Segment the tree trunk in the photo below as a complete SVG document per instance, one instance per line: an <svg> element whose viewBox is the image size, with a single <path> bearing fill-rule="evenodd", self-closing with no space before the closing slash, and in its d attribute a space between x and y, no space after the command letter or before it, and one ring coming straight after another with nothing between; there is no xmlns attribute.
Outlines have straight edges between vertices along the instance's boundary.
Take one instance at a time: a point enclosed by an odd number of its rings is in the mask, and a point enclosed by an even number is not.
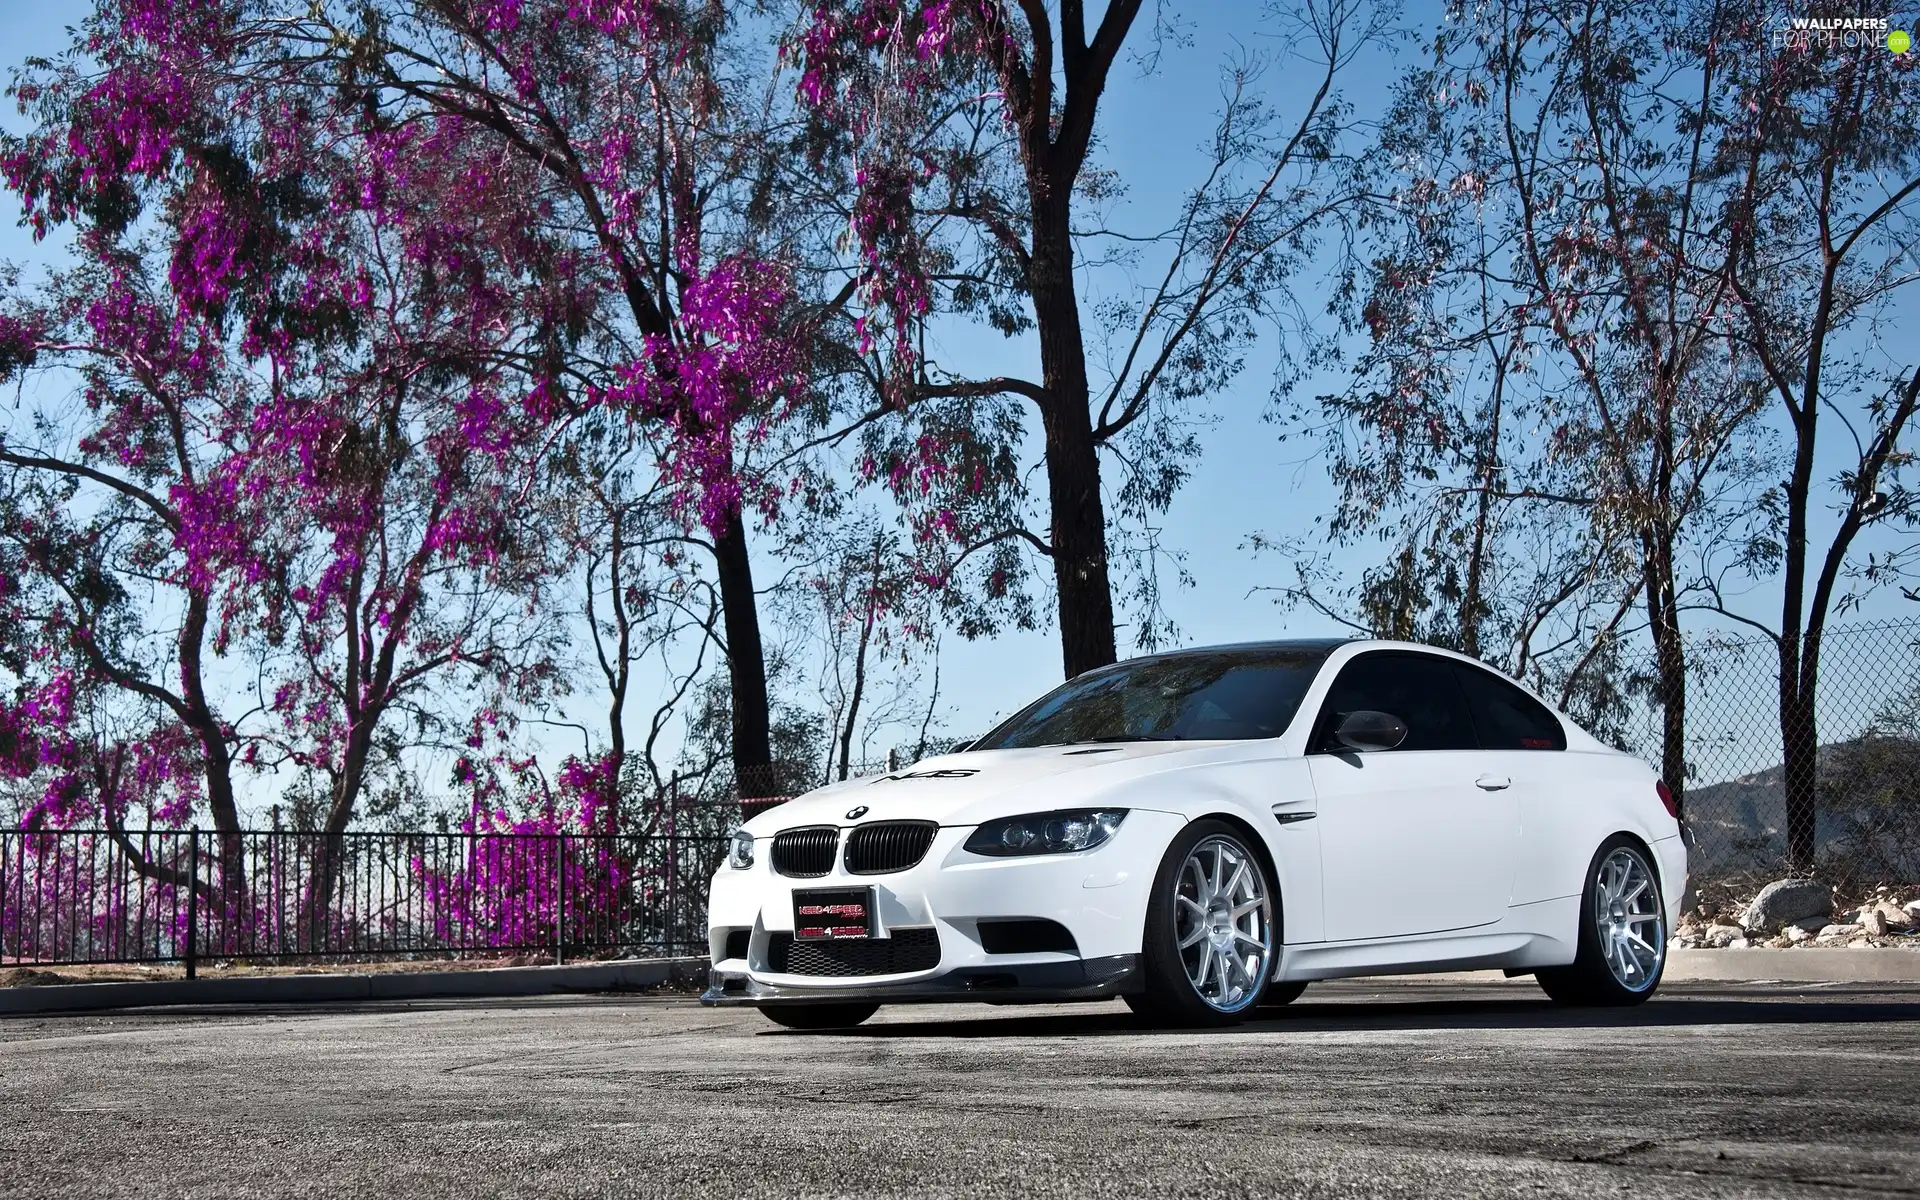
<svg viewBox="0 0 1920 1200"><path fill-rule="evenodd" d="M609 678L609 700L608 709L610 778L603 798L605 829L614 835L622 830L621 786L626 758L626 739L624 723L624 707L630 678L632 622L627 606L623 569L624 557L628 549L624 534L624 509L613 504L610 520L609 596L616 627L616 651ZM589 566L587 583L589 604L593 586L592 570Z"/></svg>
<svg viewBox="0 0 1920 1200"><path fill-rule="evenodd" d="M778 791L771 755L770 709L763 647L745 528L741 514L735 511L714 544L726 636L731 692L732 758L737 788L742 798L768 797Z"/></svg>
<svg viewBox="0 0 1920 1200"><path fill-rule="evenodd" d="M1818 360L1810 362L1810 374L1800 411L1792 414L1795 443L1793 468L1785 484L1787 516L1783 553L1783 588L1779 662L1779 723L1781 732L1788 841L1788 869L1795 874L1811 874L1815 849L1817 749L1811 665L1816 643L1803 638L1812 618L1825 614L1808 614L1805 602L1809 535L1808 509L1813 485L1818 416Z"/></svg>
<svg viewBox="0 0 1920 1200"><path fill-rule="evenodd" d="M838 778L843 781L848 778L850 767L850 752L859 710L863 699L867 654L875 621L875 593L878 589L881 560L881 545L876 538L872 560L871 571L863 597L864 607L863 621L856 652L851 690L844 723L839 733L839 751Z"/></svg>
<svg viewBox="0 0 1920 1200"><path fill-rule="evenodd" d="M249 901L244 847L232 778L232 755L226 727L214 714L207 699L202 674L202 652L211 603L205 590L193 589L189 593L186 617L176 643L185 712L183 722L192 731L201 749L208 806L218 841L218 911L222 926L222 950L232 938L250 933L240 925L251 920L253 906Z"/></svg>
<svg viewBox="0 0 1920 1200"><path fill-rule="evenodd" d="M1683 814L1687 774L1685 741L1687 700L1685 649L1680 632L1671 567L1671 545L1661 529L1652 529L1643 534L1644 575L1650 630L1654 644L1662 710L1661 774Z"/></svg>
<svg viewBox="0 0 1920 1200"><path fill-rule="evenodd" d="M343 865L345 845L344 833L353 816L371 752L372 735L379 721L380 711L363 711L353 720L328 812L313 853L305 901L307 924L304 950L311 953L328 951L333 926L331 905Z"/></svg>
<svg viewBox="0 0 1920 1200"><path fill-rule="evenodd" d="M844 781L849 777L851 745L863 696L867 653L872 623L870 612L860 635L853 671L852 687L843 724L839 732L838 779Z"/></svg>
<svg viewBox="0 0 1920 1200"><path fill-rule="evenodd" d="M1067 679L1117 660L1098 450L1092 428L1083 338L1073 280L1073 254L1069 224L1069 194L1049 194L1050 183L1034 183L1034 244L1028 279L1039 333L1043 382L1049 398L1043 412L1051 523L1051 539L1064 672Z"/></svg>
<svg viewBox="0 0 1920 1200"><path fill-rule="evenodd" d="M1817 640L1802 641L1797 630L1788 630L1780 643L1780 699L1778 707L1782 740L1788 865L1794 875L1811 875L1817 846L1817 787L1818 739L1814 698L1817 681Z"/></svg>
<svg viewBox="0 0 1920 1200"><path fill-rule="evenodd" d="M1479 474L1480 492L1477 503L1467 570L1459 613L1460 644L1462 652L1476 658L1480 656L1479 631L1483 605L1482 597L1485 555L1492 512L1492 498L1499 471L1499 444L1504 395L1505 361L1501 359L1496 369L1491 411Z"/></svg>

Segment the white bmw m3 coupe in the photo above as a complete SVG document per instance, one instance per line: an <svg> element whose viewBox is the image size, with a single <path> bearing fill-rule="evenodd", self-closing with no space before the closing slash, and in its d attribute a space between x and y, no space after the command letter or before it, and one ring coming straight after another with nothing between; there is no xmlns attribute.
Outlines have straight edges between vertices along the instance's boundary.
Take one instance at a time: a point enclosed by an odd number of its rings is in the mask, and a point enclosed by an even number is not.
<svg viewBox="0 0 1920 1200"><path fill-rule="evenodd" d="M1325 640L1276 642L1179 651L1132 660L1075 677L964 749L894 773L827 786L756 816L735 835L710 895L711 1004L757 1006L774 1022L799 1029L855 1025L885 1003L969 1000L1008 1003L1120 997L1157 1024L1217 1026L1298 997L1310 981L1356 975L1492 968L1533 975L1551 998L1566 1004L1634 1005L1657 989L1685 881L1686 852L1670 791L1644 763L1604 745L1509 679L1464 656L1409 643Z"/></svg>

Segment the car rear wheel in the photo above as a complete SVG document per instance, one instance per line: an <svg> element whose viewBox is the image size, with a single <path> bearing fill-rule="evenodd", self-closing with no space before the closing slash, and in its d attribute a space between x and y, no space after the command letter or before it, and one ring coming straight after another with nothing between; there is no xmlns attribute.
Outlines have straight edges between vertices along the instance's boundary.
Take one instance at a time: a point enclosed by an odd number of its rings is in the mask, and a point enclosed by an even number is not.
<svg viewBox="0 0 1920 1200"><path fill-rule="evenodd" d="M820 1030L856 1026L872 1016L880 1007L878 1003L827 1003L821 1004L771 1005L760 1007L760 1013L778 1025L797 1030Z"/></svg>
<svg viewBox="0 0 1920 1200"><path fill-rule="evenodd" d="M1628 1006L1642 1003L1656 991L1665 969L1667 942L1664 905L1655 868L1640 842L1621 834L1604 843L1593 858L1582 899L1576 962L1568 966L1538 969L1535 976L1543 990L1558 1004L1579 1006Z"/></svg>
<svg viewBox="0 0 1920 1200"><path fill-rule="evenodd" d="M1230 1025L1239 1022L1258 1001L1270 973L1276 942L1275 899L1266 867L1238 830L1221 821L1204 820L1191 823L1174 839L1158 871L1148 905L1143 936L1142 962L1145 987L1142 994L1127 997L1129 1006L1155 1024L1178 1026Z"/></svg>

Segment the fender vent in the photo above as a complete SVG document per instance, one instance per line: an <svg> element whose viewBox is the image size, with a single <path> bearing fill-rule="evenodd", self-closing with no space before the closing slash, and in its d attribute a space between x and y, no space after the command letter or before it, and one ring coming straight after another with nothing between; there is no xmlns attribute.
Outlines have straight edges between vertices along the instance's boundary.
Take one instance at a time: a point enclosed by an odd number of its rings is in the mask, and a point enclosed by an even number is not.
<svg viewBox="0 0 1920 1200"><path fill-rule="evenodd" d="M775 872L784 876L808 878L824 876L832 872L840 832L835 827L810 827L783 831L774 836L770 862Z"/></svg>
<svg viewBox="0 0 1920 1200"><path fill-rule="evenodd" d="M1071 932L1058 922L1046 918L981 920L978 924L979 939L984 950L990 954L1017 954L1050 952L1078 955L1078 949Z"/></svg>
<svg viewBox="0 0 1920 1200"><path fill-rule="evenodd" d="M939 827L931 822L894 821L875 823L855 828L848 836L845 857L847 871L857 875L874 875L904 871L918 864L929 850Z"/></svg>

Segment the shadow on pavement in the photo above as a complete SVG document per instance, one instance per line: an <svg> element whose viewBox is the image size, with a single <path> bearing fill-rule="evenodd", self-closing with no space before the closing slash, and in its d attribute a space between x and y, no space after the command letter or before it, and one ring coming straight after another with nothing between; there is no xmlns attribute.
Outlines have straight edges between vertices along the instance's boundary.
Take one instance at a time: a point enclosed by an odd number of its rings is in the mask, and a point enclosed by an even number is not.
<svg viewBox="0 0 1920 1200"><path fill-rule="evenodd" d="M1001 1038L1199 1033L1222 1036L1250 1033L1381 1032L1482 1029L1556 1029L1874 1023L1920 1021L1920 1003L1855 1000L1840 994L1812 999L1751 1000L1731 999L1656 999L1633 1009L1562 1009L1545 1000L1460 1000L1315 1003L1304 1000L1282 1009L1262 1009L1240 1026L1214 1030L1156 1030L1145 1026L1129 1012L1105 1009L1083 1015L1057 1012L1033 1016L983 1016L978 1020L892 1021L827 1032L827 1036L881 1038L922 1037ZM788 1031L768 1030L777 1037Z"/></svg>

